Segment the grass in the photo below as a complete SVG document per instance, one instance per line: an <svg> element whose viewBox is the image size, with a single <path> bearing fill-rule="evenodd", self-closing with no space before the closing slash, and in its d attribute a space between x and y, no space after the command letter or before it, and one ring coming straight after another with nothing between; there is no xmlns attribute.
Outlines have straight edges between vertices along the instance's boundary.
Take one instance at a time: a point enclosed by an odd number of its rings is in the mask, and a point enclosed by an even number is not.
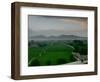
<svg viewBox="0 0 100 82"><path fill-rule="evenodd" d="M56 42L50 41L52 42L46 42L46 46L38 47L40 46L36 47L29 47L28 50L28 66L40 66L53 65L57 65L67 63L72 62L71 57L73 57L72 54L73 48L69 46L63 42Z"/></svg>

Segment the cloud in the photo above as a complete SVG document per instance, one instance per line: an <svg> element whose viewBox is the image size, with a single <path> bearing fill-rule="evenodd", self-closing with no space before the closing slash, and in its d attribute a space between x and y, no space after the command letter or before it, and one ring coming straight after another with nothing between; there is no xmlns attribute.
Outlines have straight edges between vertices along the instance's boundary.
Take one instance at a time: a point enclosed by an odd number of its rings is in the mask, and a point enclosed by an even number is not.
<svg viewBox="0 0 100 82"><path fill-rule="evenodd" d="M28 24L29 31L31 28L31 31L28 32L32 32L28 34L31 36L32 35L48 35L46 36L53 35L68 34L71 35L86 36L87 36L87 18L82 18L68 17L54 17L50 16L52 17L48 16L35 16L31 15L30 17L29 15L29 26Z"/></svg>
<svg viewBox="0 0 100 82"><path fill-rule="evenodd" d="M69 18L65 19L60 19L61 21L75 25L73 24L77 24L81 26L81 29L85 30L83 29L87 30L87 26L88 22L87 23L87 18Z"/></svg>

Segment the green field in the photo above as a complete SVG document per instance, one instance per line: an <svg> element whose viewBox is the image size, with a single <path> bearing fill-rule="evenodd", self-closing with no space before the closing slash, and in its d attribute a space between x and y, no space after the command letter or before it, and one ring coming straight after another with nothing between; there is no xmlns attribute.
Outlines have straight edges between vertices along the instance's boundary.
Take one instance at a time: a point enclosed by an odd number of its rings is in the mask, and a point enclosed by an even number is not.
<svg viewBox="0 0 100 82"><path fill-rule="evenodd" d="M39 66L54 65L58 65L67 63L75 61L75 60L72 54L73 50L73 47L67 44L63 41L42 41L35 43L34 41L34 45L28 48L28 66Z"/></svg>

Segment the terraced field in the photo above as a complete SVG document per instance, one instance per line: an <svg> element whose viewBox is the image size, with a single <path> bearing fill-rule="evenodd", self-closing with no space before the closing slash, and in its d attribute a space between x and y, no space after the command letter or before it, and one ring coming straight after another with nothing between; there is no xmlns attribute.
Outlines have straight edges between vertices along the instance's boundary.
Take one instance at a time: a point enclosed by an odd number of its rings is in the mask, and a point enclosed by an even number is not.
<svg viewBox="0 0 100 82"><path fill-rule="evenodd" d="M75 61L75 60L72 54L73 48L74 47L68 46L70 45L63 43L65 42L59 42L51 41L49 42L45 42L47 44L44 46L30 47L28 49L28 66L39 66L54 65L58 65L67 63ZM44 42L39 42L42 44Z"/></svg>

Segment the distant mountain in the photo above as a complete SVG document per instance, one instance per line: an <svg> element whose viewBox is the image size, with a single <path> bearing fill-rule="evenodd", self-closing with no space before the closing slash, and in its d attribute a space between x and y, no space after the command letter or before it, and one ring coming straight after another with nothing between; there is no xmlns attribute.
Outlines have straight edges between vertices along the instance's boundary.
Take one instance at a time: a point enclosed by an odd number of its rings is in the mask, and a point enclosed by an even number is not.
<svg viewBox="0 0 100 82"><path fill-rule="evenodd" d="M72 35L65 35L53 36L49 36L39 35L37 36L32 36L31 35L30 40L87 40L87 37L83 37Z"/></svg>
<svg viewBox="0 0 100 82"><path fill-rule="evenodd" d="M32 36L32 38L46 38L48 37L41 35L37 35L39 36Z"/></svg>
<svg viewBox="0 0 100 82"><path fill-rule="evenodd" d="M80 36L70 35L61 35L57 37L64 38L75 38Z"/></svg>

